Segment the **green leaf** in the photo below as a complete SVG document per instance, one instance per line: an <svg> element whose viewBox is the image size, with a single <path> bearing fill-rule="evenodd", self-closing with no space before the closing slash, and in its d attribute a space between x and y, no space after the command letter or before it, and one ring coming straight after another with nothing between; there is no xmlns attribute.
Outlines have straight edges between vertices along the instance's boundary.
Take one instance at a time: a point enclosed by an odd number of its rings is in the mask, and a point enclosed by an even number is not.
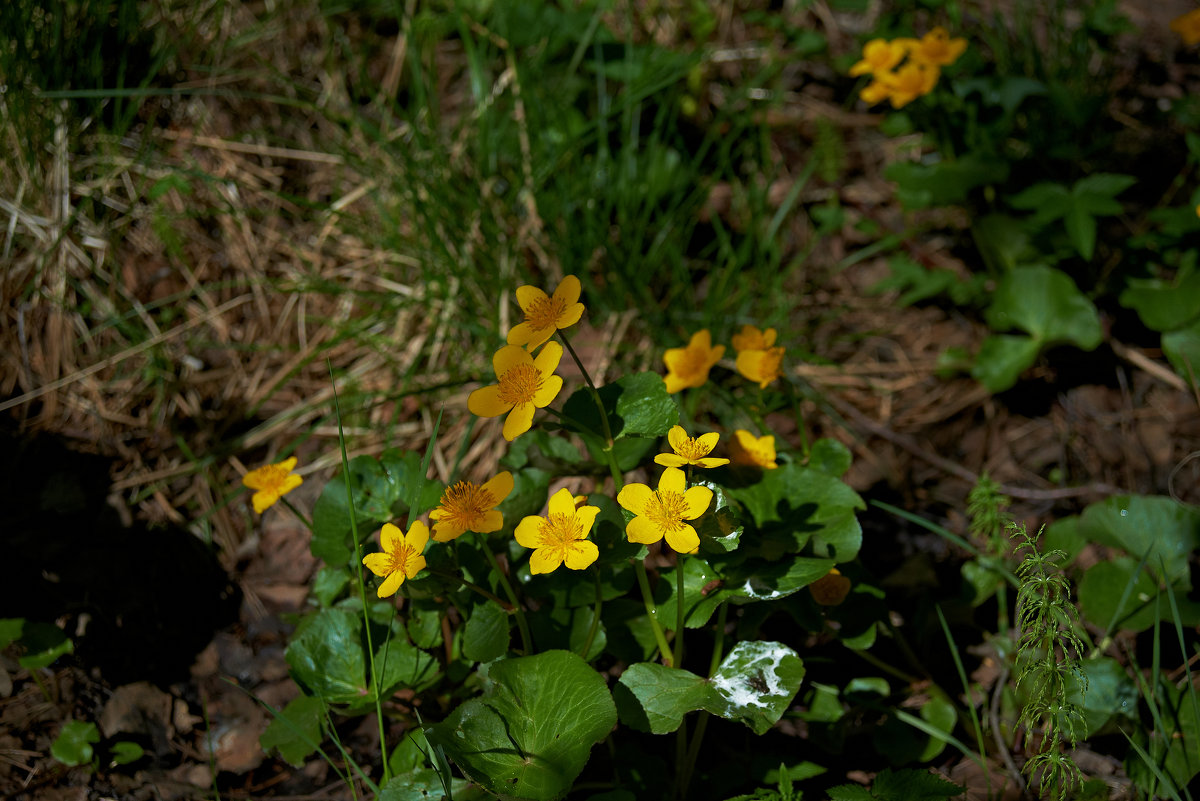
<svg viewBox="0 0 1200 801"><path fill-rule="evenodd" d="M598 389L602 404L609 419L609 424L613 438L638 437L655 438L665 435L678 421L678 407L666 390L662 377L655 373L645 372L629 375ZM563 413L567 420L567 428L601 438L604 430L599 411L589 389L581 388L572 394L564 405Z"/></svg>
<svg viewBox="0 0 1200 801"><path fill-rule="evenodd" d="M27 650L18 660L21 667L31 670L47 667L56 661L62 655L73 653L74 649L73 643L59 627L47 623L27 621L24 625L21 636L21 642Z"/></svg>
<svg viewBox="0 0 1200 801"><path fill-rule="evenodd" d="M100 742L100 735L95 722L71 720L64 725L51 747L51 754L53 758L68 766L77 766L90 763L93 756L93 744Z"/></svg>
<svg viewBox="0 0 1200 801"><path fill-rule="evenodd" d="M260 737L260 745L266 751L277 749L281 757L293 767L301 767L308 756L320 746L322 739L322 727L326 705L319 697L300 695L285 706Z"/></svg>
<svg viewBox="0 0 1200 801"><path fill-rule="evenodd" d="M836 564L835 560L804 557L790 557L773 561L749 560L733 566L726 571L725 584L720 591L720 600L731 596L735 603L745 602L778 600L804 588L826 575Z"/></svg>
<svg viewBox="0 0 1200 801"><path fill-rule="evenodd" d="M143 757L145 752L141 745L130 741L120 741L113 744L111 751L111 765L123 765L130 764L137 761Z"/></svg>
<svg viewBox="0 0 1200 801"><path fill-rule="evenodd" d="M1078 196L1083 197L1112 199L1134 185L1138 180L1134 177L1129 175L1106 173L1095 173L1079 180L1072 186L1072 192ZM1116 211L1106 213L1110 214L1119 214L1121 210L1118 204Z"/></svg>
<svg viewBox="0 0 1200 801"><path fill-rule="evenodd" d="M697 556L685 556L683 561L685 610L685 627L696 628L706 625L723 598L714 593L703 593L703 589L720 577L707 561ZM677 614L676 592L677 580L674 571L663 574L656 589L657 612L659 620L664 621L667 628L674 628Z"/></svg>
<svg viewBox="0 0 1200 801"><path fill-rule="evenodd" d="M927 762L937 757L945 748L949 736L957 722L957 714L953 704L939 692L935 692L920 706L920 718L934 732L938 732L946 736L941 737L916 727L895 715L889 715L887 720L874 730L872 739L875 750L879 753L884 754L893 765L900 765L912 762Z"/></svg>
<svg viewBox="0 0 1200 801"><path fill-rule="evenodd" d="M313 580L312 593L322 606L331 606L336 602L350 582L350 572L344 567L332 567L327 565L320 569Z"/></svg>
<svg viewBox="0 0 1200 801"><path fill-rule="evenodd" d="M438 676L439 663L432 655L408 642L403 633L393 630L391 637L377 649L374 661L376 669L381 671L380 693L382 698L389 698L397 688L401 687L419 690L429 686ZM374 697L374 682L371 684L371 701ZM400 628L398 623L393 628Z"/></svg>
<svg viewBox="0 0 1200 801"><path fill-rule="evenodd" d="M800 686L805 670L802 661L792 649L780 643L764 641L742 641L726 656L711 680L711 684L723 700L723 709L709 709L724 718L742 722L758 734L763 734L775 724L790 705Z"/></svg>
<svg viewBox="0 0 1200 801"><path fill-rule="evenodd" d="M968 194L971 190L981 186L1004 183L1008 175L1008 164L1001 160L984 159L971 153L958 159L943 161L929 165L912 162L895 162L885 169L885 178L896 182L901 201L907 208L919 208L960 204L967 200Z"/></svg>
<svg viewBox="0 0 1200 801"><path fill-rule="evenodd" d="M949 798L958 796L964 793L964 788L946 780L924 769L910 769L895 771L885 769L876 776L872 789L874 795L883 801L928 801L935 798Z"/></svg>
<svg viewBox="0 0 1200 801"><path fill-rule="evenodd" d="M1041 349L1040 343L1029 337L1021 335L993 335L987 337L982 344L974 366L971 370L971 375L993 393L1003 392L1016 384L1021 373L1035 362Z"/></svg>
<svg viewBox="0 0 1200 801"><path fill-rule="evenodd" d="M1200 380L1200 320L1182 329L1169 332L1163 335L1162 342L1164 352L1175 371L1188 380Z"/></svg>
<svg viewBox="0 0 1200 801"><path fill-rule="evenodd" d="M406 630L411 642L419 648L428 649L440 646L443 642L441 626L441 620L445 605L431 599L411 599L407 606Z"/></svg>
<svg viewBox="0 0 1200 801"><path fill-rule="evenodd" d="M1195 748L1195 743L1200 742L1200 719L1197 715L1197 706L1189 695L1196 692L1194 688L1176 689L1173 683L1166 682L1159 685L1156 700L1164 730L1149 732L1149 743L1146 729L1138 730L1137 737L1148 749L1153 760L1167 780L1166 785L1157 781L1148 765L1135 754L1130 754L1126 761L1127 770L1136 785L1143 788L1157 787L1154 798L1179 797L1178 793L1185 790L1200 771L1200 749Z"/></svg>
<svg viewBox="0 0 1200 801"><path fill-rule="evenodd" d="M1090 261L1094 253L1097 225L1094 217L1083 203L1075 203L1064 216L1065 227L1069 239L1081 257L1085 260Z"/></svg>
<svg viewBox="0 0 1200 801"><path fill-rule="evenodd" d="M614 695L621 722L638 730L661 734L677 731L687 713L701 709L724 710L725 700L709 681L691 672L654 663L643 662L632 665L623 672L614 688Z"/></svg>
<svg viewBox="0 0 1200 801"><path fill-rule="evenodd" d="M971 230L976 246L991 272L998 275L1003 274L1026 261L1031 254L1029 233L1023 221L1009 215L994 213L973 220Z"/></svg>
<svg viewBox="0 0 1200 801"><path fill-rule="evenodd" d="M1037 227L1064 216L1072 206L1071 194L1065 186L1057 183L1044 182L1036 184L1009 198L1009 205L1015 208L1034 212L1031 222Z"/></svg>
<svg viewBox="0 0 1200 801"><path fill-rule="evenodd" d="M285 653L285 658L294 679L311 693L332 704L349 704L360 703L371 695L366 680L365 654L360 639L362 624L362 616L346 609L329 607L303 619L297 628Z"/></svg>
<svg viewBox="0 0 1200 801"><path fill-rule="evenodd" d="M764 539L757 548L766 559L775 559L786 553L797 553L812 539L820 546L827 546L833 550L837 563L854 559L861 545L861 529L854 510L865 508L864 502L851 488L838 479L814 468L788 463L776 469L764 471L761 480L752 485L729 490L729 495L743 503L761 530L769 527L779 535Z"/></svg>
<svg viewBox="0 0 1200 801"><path fill-rule="evenodd" d="M1144 631L1155 624L1155 597L1159 591L1156 583L1147 570L1136 572L1138 562L1126 556L1098 563L1089 569L1080 581L1078 593L1079 607L1086 618L1101 629L1115 623L1116 628ZM1200 604L1181 597L1178 601L1183 624L1188 626L1200 624ZM1170 619L1169 602L1164 598L1158 601L1158 620ZM1120 606L1121 600L1126 594L1126 587L1131 587L1124 604Z"/></svg>
<svg viewBox="0 0 1200 801"><path fill-rule="evenodd" d="M431 768L420 768L400 774L393 775L392 779L380 789L376 801L442 801L445 797L443 786L437 772Z"/></svg>
<svg viewBox="0 0 1200 801"><path fill-rule="evenodd" d="M465 657L473 661L490 662L502 656L508 651L510 639L509 615L498 603L489 600L475 606L471 611L464 628L462 650Z"/></svg>
<svg viewBox="0 0 1200 801"><path fill-rule="evenodd" d="M18 618L14 619L0 619L0 650L7 648L10 644L20 639L25 622L24 618Z"/></svg>
<svg viewBox="0 0 1200 801"><path fill-rule="evenodd" d="M1173 282L1160 279L1131 279L1128 286L1120 295L1119 302L1124 307L1134 309L1143 323L1152 330L1166 332L1183 327L1200 317L1200 269L1180 273Z"/></svg>
<svg viewBox="0 0 1200 801"><path fill-rule="evenodd" d="M1065 702L1076 705L1082 712L1086 730L1080 735L1081 739L1092 737L1114 716L1132 718L1137 715L1139 695L1135 684L1129 677L1124 667L1114 659L1106 657L1084 661L1081 666L1087 678L1086 693L1073 672L1068 673L1068 692Z"/></svg>
<svg viewBox="0 0 1200 801"><path fill-rule="evenodd" d="M822 438L813 443L809 455L809 466L835 478L839 478L845 474L852 464L852 454L848 447L839 441L828 438Z"/></svg>
<svg viewBox="0 0 1200 801"><path fill-rule="evenodd" d="M1080 292L1072 279L1061 271L1046 266L1037 265L1016 268L1004 276L999 283L986 316L989 324L994 330L1003 331L1014 328L1022 329L1043 345L1063 342L1073 344L1085 350L1091 350L1101 342L1102 334L1098 314L1093 304Z"/></svg>
<svg viewBox="0 0 1200 801"><path fill-rule="evenodd" d="M490 684L483 697L469 700L460 706L444 721L427 730L430 744L442 747L468 778L490 791L506 798L545 801L564 797L585 765L592 747L609 733L617 719L616 707L602 677L577 655L566 651L549 651L537 655L497 661L489 667Z"/></svg>
<svg viewBox="0 0 1200 801"><path fill-rule="evenodd" d="M1164 496L1113 496L1088 506L1080 517L1079 532L1088 539L1112 547L1121 548L1134 558L1146 557L1146 567L1155 575L1159 574L1161 562L1165 563L1167 580L1177 587L1189 591L1191 587L1187 556L1200 546L1200 511Z"/></svg>

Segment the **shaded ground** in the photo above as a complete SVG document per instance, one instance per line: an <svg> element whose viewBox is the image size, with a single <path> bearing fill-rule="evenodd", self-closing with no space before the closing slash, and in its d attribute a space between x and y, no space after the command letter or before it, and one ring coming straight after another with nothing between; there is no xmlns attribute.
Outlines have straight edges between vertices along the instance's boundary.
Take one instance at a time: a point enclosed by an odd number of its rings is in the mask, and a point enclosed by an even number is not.
<svg viewBox="0 0 1200 801"><path fill-rule="evenodd" d="M371 292L423 293L421 285L389 286L371 268L401 258L362 241L334 215L301 214L301 200L352 209L372 184L319 146L322 120L291 121L292 150L242 140L242 111L223 100L194 98L171 108L168 123L138 132L159 160L130 159L124 170L88 172L66 142L55 143L46 174L70 202L99 197L112 210L102 230L50 203L35 204L5 186L5 213L22 233L4 276L0 396L11 424L104 459L79 462L80 482L65 504L43 482L30 488L27 450L4 477L7 507L48 498L38 512L2 525L25 527L15 551L25 573L6 566L3 616L34 615L61 588L51 616L80 638L78 651L35 680L6 653L0 697L0 795L14 799L211 798L214 782L223 797L350 797L319 760L298 771L263 755L257 741L270 716L248 694L279 708L297 693L283 661L290 614L303 610L315 564L304 527L279 508L256 521L236 483L247 464L269 461L304 429L314 432L297 450L308 482L291 497L305 510L337 460L326 357L367 397L415 374L415 391L446 382L458 353L436 315L396 314L380 330L396 347L364 351L328 323L362 316ZM848 213L843 227L792 279L796 331L803 332L814 359L792 364L794 378L812 390L803 410L812 436L834 436L851 446L856 457L847 481L868 499L881 498L962 533L964 498L975 477L986 470L1015 500L1013 515L1035 527L1116 492L1168 494L1200 504L1200 399L1147 344L1110 337L1095 355L1053 351L1011 392L992 397L970 378L938 375L938 355L953 345L974 353L986 332L981 324L941 306L899 307L894 295L869 293L886 272L884 260L867 259L837 273L832 267L872 241L855 227L863 219L900 234L909 226L880 171L896 147L878 133L876 115L842 111L828 75L797 75L774 130L781 159L812 145L818 119L832 122L846 140L850 180L805 189L801 202L817 204L835 193ZM114 267L120 307L138 311L165 301L179 307L176 324L133 343L110 331L81 332L74 309L89 276ZM423 450L431 427L431 403L410 395L373 404L350 429L353 453L377 453L390 444ZM864 516L866 561L928 567L932 580L962 557L945 544L873 511ZM63 720L98 720L106 742L132 738L147 750L141 762L117 769L63 769L48 754ZM580 347L591 364L657 364L657 347L631 316L588 320ZM445 481L467 423L465 387L444 391L447 425L433 469ZM926 265L968 271L955 255L961 234L950 227L908 241L909 254ZM163 179L165 162L185 164L215 178L185 192L169 186L152 205L131 188ZM462 466L478 479L504 448L497 424L476 427ZM818 4L814 16L835 49L848 50L861 22L833 15ZM1146 99L1197 83L1196 65L1170 62L1161 85L1137 85ZM271 293L269 285L300 285L316 276L337 277L346 293ZM371 725L343 732L344 742L367 763L380 749ZM145 617L106 619L115 590L132 586L146 593L123 599ZM179 565L220 564L236 587L211 572L190 584ZM806 220L795 220L786 234L790 248L801 249L814 234ZM736 226L738 216L717 188L711 208ZM771 421L779 437L794 442L795 420L783 415ZM1168 42L1163 20L1147 19L1147 43ZM1118 772L1105 756L1092 754L1094 776ZM57 444L22 446L70 463ZM180 646L161 666L148 659L167 643ZM60 553L34 552L37 541L58 539ZM162 221L178 235L177 251L163 244ZM298 18L296 40L320 23ZM45 292L16 302L35 279ZM116 653L110 662L98 656L100 638Z"/></svg>

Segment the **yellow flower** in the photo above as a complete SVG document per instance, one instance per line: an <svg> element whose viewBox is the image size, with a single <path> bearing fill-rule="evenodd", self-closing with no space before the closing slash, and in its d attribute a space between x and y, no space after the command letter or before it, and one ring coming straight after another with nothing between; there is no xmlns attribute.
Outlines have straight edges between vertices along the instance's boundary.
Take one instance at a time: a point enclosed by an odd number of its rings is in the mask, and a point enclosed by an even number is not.
<svg viewBox="0 0 1200 801"><path fill-rule="evenodd" d="M1171 30L1179 34L1185 45L1190 46L1200 43L1200 7L1184 14L1172 20L1170 24Z"/></svg>
<svg viewBox="0 0 1200 801"><path fill-rule="evenodd" d="M683 427L675 424L667 434L668 442L675 453L661 453L656 456L654 461L663 466L679 468L689 464L704 468L710 468L728 464L729 459L708 457L718 441L719 435L714 432L707 433L695 438L688 437Z"/></svg>
<svg viewBox="0 0 1200 801"><path fill-rule="evenodd" d="M667 349L664 353L663 360L668 372L665 380L668 393L675 393L685 388L693 388L701 386L707 381L710 370L726 351L723 345L712 346L710 332L706 329L701 329L692 335L687 347Z"/></svg>
<svg viewBox="0 0 1200 801"><path fill-rule="evenodd" d="M905 48L897 42L889 42L881 38L877 38L867 42L863 47L862 59L851 67L848 74L853 77L867 74L877 75L891 70L902 60L905 54Z"/></svg>
<svg viewBox="0 0 1200 801"><path fill-rule="evenodd" d="M875 105L888 99L891 95L891 91L886 84L877 79L872 81L860 91L860 97L863 101L871 105Z"/></svg>
<svg viewBox="0 0 1200 801"><path fill-rule="evenodd" d="M468 481L460 481L445 490L437 507L429 515L435 522L433 528L433 540L440 542L452 541L467 531L484 534L499 530L503 525L503 515L495 508L512 491L514 483L511 473L503 471L480 486Z"/></svg>
<svg viewBox="0 0 1200 801"><path fill-rule="evenodd" d="M562 378L553 374L561 359L563 351L562 346L555 342L548 342L535 357L518 345L505 345L494 354L493 363L498 384L483 387L472 392L467 400L470 412L482 417L494 417L508 413L502 432L506 440L511 441L531 428L535 408L543 408L553 401L564 384Z"/></svg>
<svg viewBox="0 0 1200 801"><path fill-rule="evenodd" d="M668 466L660 478L657 491L650 489L647 485L636 483L627 484L617 495L618 504L637 515L628 522L626 531L629 541L641 544L654 544L665 537L668 545L678 553L695 553L699 546L699 536L693 527L685 521L697 519L707 510L713 495L712 490L701 485L687 489L684 471Z"/></svg>
<svg viewBox="0 0 1200 801"><path fill-rule="evenodd" d="M762 469L773 469L778 468L774 439L771 435L756 437L747 430L734 430L734 438L730 443L730 454L732 462L737 465L753 466Z"/></svg>
<svg viewBox="0 0 1200 801"><path fill-rule="evenodd" d="M548 340L556 330L566 328L578 322L584 310L583 304L578 302L581 290L579 278L567 274L551 296L535 286L520 286L516 292L518 303L526 318L510 330L507 336L508 345L527 346L530 351Z"/></svg>
<svg viewBox="0 0 1200 801"><path fill-rule="evenodd" d="M380 538L382 551L363 556L362 563L377 576L386 577L377 590L378 597L383 598L393 595L407 578L412 579L426 567L426 560L422 553L429 538L429 530L424 522L418 520L413 522L407 534L402 534L397 526L387 523L382 526Z"/></svg>
<svg viewBox="0 0 1200 801"><path fill-rule="evenodd" d="M736 368L741 375L749 380L757 382L763 389L782 375L781 364L785 350L781 347L775 347L764 350L747 350L739 352L736 361Z"/></svg>
<svg viewBox="0 0 1200 801"><path fill-rule="evenodd" d="M549 499L547 517L527 516L516 527L515 538L521 546L535 550L530 558L530 569L533 574L552 572L564 563L570 570L581 570L587 568L598 558L598 547L587 539L600 508L586 505L576 508L576 499L568 489L562 488Z"/></svg>
<svg viewBox="0 0 1200 801"><path fill-rule="evenodd" d="M243 476L242 481L245 486L256 491L252 497L252 502L255 512L260 514L273 505L283 496L302 484L303 479L299 476L291 473L297 463L297 458L293 457L278 463L264 466L250 471Z"/></svg>
<svg viewBox="0 0 1200 801"><path fill-rule="evenodd" d="M737 351L752 350L764 350L773 346L776 340L777 334L775 328L767 328L764 332L752 325L743 325L742 331L732 337L732 345Z"/></svg>
<svg viewBox="0 0 1200 801"><path fill-rule="evenodd" d="M930 93L938 81L940 72L938 67L910 61L893 74L882 78L890 90L889 98L893 107L899 109L921 96Z"/></svg>
<svg viewBox="0 0 1200 801"><path fill-rule="evenodd" d="M837 568L832 568L827 574L811 584L808 588L816 603L823 606L836 606L841 604L845 599L851 587L851 580L841 575Z"/></svg>
<svg viewBox="0 0 1200 801"><path fill-rule="evenodd" d="M940 67L952 64L960 57L967 47L967 41L963 38L951 39L945 28L939 26L934 28L912 45L910 55L914 61L927 65Z"/></svg>

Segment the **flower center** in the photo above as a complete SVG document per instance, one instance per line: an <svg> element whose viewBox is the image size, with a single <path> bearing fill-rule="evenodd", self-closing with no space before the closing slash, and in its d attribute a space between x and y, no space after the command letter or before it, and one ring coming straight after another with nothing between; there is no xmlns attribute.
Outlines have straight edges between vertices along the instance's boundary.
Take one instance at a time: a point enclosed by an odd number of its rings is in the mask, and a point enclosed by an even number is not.
<svg viewBox="0 0 1200 801"><path fill-rule="evenodd" d="M694 438L689 437L679 445L676 451L679 456L690 461L699 459L704 457L710 451Z"/></svg>
<svg viewBox="0 0 1200 801"><path fill-rule="evenodd" d="M562 548L581 538L581 521L573 514L569 515L561 514L550 514L541 525L539 533L542 539L542 547Z"/></svg>
<svg viewBox="0 0 1200 801"><path fill-rule="evenodd" d="M682 493L660 490L655 493L655 498L648 503L645 514L657 527L665 531L674 531L683 527L683 518L687 510L686 504Z"/></svg>
<svg viewBox="0 0 1200 801"><path fill-rule="evenodd" d="M762 363L763 371L765 375L776 376L780 375L780 367L783 355L783 350L779 348L768 349Z"/></svg>
<svg viewBox="0 0 1200 801"><path fill-rule="evenodd" d="M514 406L533 402L534 397L542 385L544 380L540 371L533 364L519 364L506 371L498 380L500 402Z"/></svg>
<svg viewBox="0 0 1200 801"><path fill-rule="evenodd" d="M535 329L556 328L558 319L562 316L566 305L563 299L557 299L552 296L546 296L533 301L525 311L525 320Z"/></svg>
<svg viewBox="0 0 1200 801"><path fill-rule="evenodd" d="M260 468L260 479L264 490L277 491L285 484L289 471L281 465L270 465Z"/></svg>
<svg viewBox="0 0 1200 801"><path fill-rule="evenodd" d="M481 521L486 512L496 506L497 502L490 492L482 487L467 481L459 481L445 491L441 505L448 520L453 524L463 529L470 530Z"/></svg>
<svg viewBox="0 0 1200 801"><path fill-rule="evenodd" d="M411 560L419 555L416 551L405 542L400 542L390 554L391 563L388 568L387 573L390 574L401 570L407 574L407 568Z"/></svg>

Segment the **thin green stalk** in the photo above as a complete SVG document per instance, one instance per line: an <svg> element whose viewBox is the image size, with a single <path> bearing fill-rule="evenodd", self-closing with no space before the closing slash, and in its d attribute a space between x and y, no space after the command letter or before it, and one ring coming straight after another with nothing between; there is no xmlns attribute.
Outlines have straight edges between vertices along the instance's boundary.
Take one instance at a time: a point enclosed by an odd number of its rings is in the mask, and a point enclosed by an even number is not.
<svg viewBox="0 0 1200 801"><path fill-rule="evenodd" d="M279 498L282 502L306 527L311 533L315 533L312 521L304 515L289 501L285 498Z"/></svg>
<svg viewBox="0 0 1200 801"><path fill-rule="evenodd" d="M605 442L604 451L608 459L610 470L614 483L614 493L619 492L623 486L623 479L613 447L614 441L608 416L597 388L588 372L567 338L560 329L557 334L575 362L584 378L599 413L603 429L603 435Z"/></svg>
<svg viewBox="0 0 1200 801"><path fill-rule="evenodd" d="M509 581L487 543L485 535L480 535L483 540L481 549L498 579L506 595L511 603L513 611L516 617L521 638L523 650L526 655L533 655L532 641L526 618L522 607Z"/></svg>
<svg viewBox="0 0 1200 801"><path fill-rule="evenodd" d="M633 564L646 609L664 665L673 666L672 652L657 618L657 610L653 600L643 559L630 559Z"/></svg>
<svg viewBox="0 0 1200 801"><path fill-rule="evenodd" d="M676 570L676 605L677 609L673 663L676 667L682 667L684 630L685 624L684 571L683 567L685 555L681 553L677 554Z"/></svg>
<svg viewBox="0 0 1200 801"><path fill-rule="evenodd" d="M362 543L359 538L353 492L350 480L349 462L343 430L339 399L331 363L327 358L327 365L333 390L334 407L338 428L338 437L344 482L349 511L352 537L355 547L355 562L357 584L359 591L372 675L375 686L374 699L378 724L380 748L385 748L386 735L382 710L382 701L379 683L380 675L374 664L375 649L374 649L362 561ZM390 781L391 775L388 760L382 758L384 785Z"/></svg>
<svg viewBox="0 0 1200 801"><path fill-rule="evenodd" d="M593 571L595 594L595 605L593 609L593 617L586 640L580 655L581 655L586 661L599 627L603 602L601 582L599 572L599 568L593 565Z"/></svg>

